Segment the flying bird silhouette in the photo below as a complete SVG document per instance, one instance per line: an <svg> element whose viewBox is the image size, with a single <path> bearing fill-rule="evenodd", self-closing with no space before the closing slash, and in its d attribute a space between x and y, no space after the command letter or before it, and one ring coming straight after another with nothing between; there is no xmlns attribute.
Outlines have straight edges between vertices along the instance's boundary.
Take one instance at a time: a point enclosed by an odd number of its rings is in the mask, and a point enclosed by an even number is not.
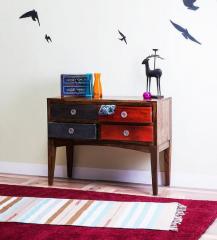
<svg viewBox="0 0 217 240"><path fill-rule="evenodd" d="M48 43L51 42L52 42L51 37L46 34L45 37L45 38Z"/></svg>
<svg viewBox="0 0 217 240"><path fill-rule="evenodd" d="M189 9L191 10L195 10L194 11L198 9L199 7L194 5L194 3L198 0L183 0L184 5Z"/></svg>
<svg viewBox="0 0 217 240"><path fill-rule="evenodd" d="M27 12L21 16L19 17L22 18L26 18L31 17L33 21L36 21L37 20L40 27L40 21L39 20L37 11L33 10L28 12Z"/></svg>
<svg viewBox="0 0 217 240"><path fill-rule="evenodd" d="M192 41L201 45L201 43L195 39L192 35L189 34L188 30L184 28L170 20L170 21L175 28L182 33L182 34L186 39L190 39Z"/></svg>
<svg viewBox="0 0 217 240"><path fill-rule="evenodd" d="M127 44L126 36L118 30L118 31L122 38L119 38L119 40L123 41Z"/></svg>

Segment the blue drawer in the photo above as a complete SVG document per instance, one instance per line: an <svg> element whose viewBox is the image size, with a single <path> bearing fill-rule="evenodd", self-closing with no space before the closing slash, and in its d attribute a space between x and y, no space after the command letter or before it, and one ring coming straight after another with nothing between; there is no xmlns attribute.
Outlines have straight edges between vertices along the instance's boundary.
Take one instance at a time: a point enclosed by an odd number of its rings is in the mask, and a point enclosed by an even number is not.
<svg viewBox="0 0 217 240"><path fill-rule="evenodd" d="M68 139L81 140L96 139L97 134L96 125L94 124L85 124L65 123L59 123L49 122L48 125L48 137L51 138L57 138Z"/></svg>

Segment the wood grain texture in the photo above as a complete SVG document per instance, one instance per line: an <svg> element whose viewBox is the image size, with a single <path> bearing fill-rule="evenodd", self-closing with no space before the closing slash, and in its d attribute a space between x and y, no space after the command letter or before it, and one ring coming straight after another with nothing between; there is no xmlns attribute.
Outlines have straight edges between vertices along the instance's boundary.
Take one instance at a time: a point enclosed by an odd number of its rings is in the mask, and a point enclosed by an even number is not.
<svg viewBox="0 0 217 240"><path fill-rule="evenodd" d="M159 162L159 151L158 147L154 147L153 149L152 147L151 154L151 169L152 181L152 185L153 195L158 195L158 178Z"/></svg>
<svg viewBox="0 0 217 240"><path fill-rule="evenodd" d="M161 144L163 143L171 140L172 132L172 99L170 98L166 99L164 99L162 100L157 102L157 124L156 128L157 132L157 144Z"/></svg>
<svg viewBox="0 0 217 240"><path fill-rule="evenodd" d="M52 139L48 139L48 184L51 185L53 184L54 172L55 168L56 152L56 148L55 141Z"/></svg>
<svg viewBox="0 0 217 240"><path fill-rule="evenodd" d="M99 99L89 98L67 97L61 98L62 97L48 98L47 101L49 106L52 103L74 104L84 104L82 105L91 104L95 104L99 105L104 104L116 104L126 106L126 105L131 106L152 106L152 104L157 102L160 101L170 99L170 98L157 99L145 100L141 97L133 97L129 96L123 97L107 97L105 96Z"/></svg>
<svg viewBox="0 0 217 240"><path fill-rule="evenodd" d="M166 185L170 185L171 157L171 106L172 98L155 99L147 101L139 97L111 97L113 98L106 97L99 99L68 97L63 98L47 98L48 128L49 145L48 150L49 184L52 185L53 181L55 162L55 157L56 147L62 146L66 146L67 160L68 177L72 178L73 160L73 147L76 145L90 145L109 146L122 148L151 153L152 184L153 190L153 194L157 196L158 190L157 178L159 159L159 153L164 150L164 158ZM109 104L116 105L116 111L114 115L103 117L97 115L101 105ZM95 135L88 130L95 125ZM70 127L74 130L73 134L68 132ZM123 111L125 111L125 117L121 116ZM84 126L90 126L87 128Z"/></svg>
<svg viewBox="0 0 217 240"><path fill-rule="evenodd" d="M106 146L120 148L132 150L139 151L147 153L150 153L150 149L154 146L153 143L149 143L137 142L120 141L102 140L81 140L83 141L76 140L58 139L53 139L56 147L60 147L65 146L69 144L73 144L74 146L78 145L82 145L99 146Z"/></svg>
<svg viewBox="0 0 217 240"><path fill-rule="evenodd" d="M74 157L74 146L72 144L68 144L67 146L66 144L66 151L67 167L67 174L68 178L72 178L73 163Z"/></svg>
<svg viewBox="0 0 217 240"><path fill-rule="evenodd" d="M171 154L172 148L171 150L172 146L171 148L171 142L170 140L169 147L164 150L164 160L165 176L165 186L169 186L170 185L171 173Z"/></svg>

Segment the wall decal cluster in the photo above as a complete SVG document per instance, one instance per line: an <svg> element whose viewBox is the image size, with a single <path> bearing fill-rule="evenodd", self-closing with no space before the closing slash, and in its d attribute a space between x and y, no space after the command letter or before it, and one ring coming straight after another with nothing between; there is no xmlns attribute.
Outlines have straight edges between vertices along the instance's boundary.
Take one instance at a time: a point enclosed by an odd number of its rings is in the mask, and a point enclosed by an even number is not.
<svg viewBox="0 0 217 240"><path fill-rule="evenodd" d="M33 9L34 10L29 11L25 13L19 17L20 19L25 18L31 18L33 21L37 21L40 27L40 22L39 20L38 13L37 11ZM51 37L46 34L45 36L45 40L49 43L52 42Z"/></svg>
<svg viewBox="0 0 217 240"><path fill-rule="evenodd" d="M189 39L192 41L201 45L201 44L202 43L197 40L190 34L189 33L187 29L174 22L171 20L170 19L171 24L180 32L181 32L183 36L185 39ZM38 16L38 12L37 11L33 9L34 10L29 11L25 13L19 17L20 19L25 18L30 18L34 21L37 21L40 27L40 21ZM194 5L194 3L198 0L183 0L184 5L185 5L188 9L196 11L199 7ZM119 33L121 38L117 38L121 41L124 41L127 46L127 39L125 35L119 30L118 29L118 33ZM51 37L49 35L45 34L45 40L49 43L53 42L52 41Z"/></svg>
<svg viewBox="0 0 217 240"><path fill-rule="evenodd" d="M201 43L197 40L190 34L189 33L187 29L188 28L184 28L176 23L174 23L171 19L170 21L175 28L180 32L181 32L185 39L190 39L192 41L201 45ZM188 9L196 11L199 7L195 6L194 3L198 0L183 0L184 5L185 5Z"/></svg>

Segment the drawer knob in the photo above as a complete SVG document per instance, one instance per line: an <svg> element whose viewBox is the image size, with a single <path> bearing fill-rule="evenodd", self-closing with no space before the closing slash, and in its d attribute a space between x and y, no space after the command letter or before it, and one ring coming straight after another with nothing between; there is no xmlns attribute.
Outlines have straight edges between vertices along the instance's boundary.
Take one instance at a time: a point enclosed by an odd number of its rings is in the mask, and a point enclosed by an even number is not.
<svg viewBox="0 0 217 240"><path fill-rule="evenodd" d="M124 136L127 137L128 137L130 133L129 130L124 130L123 133Z"/></svg>
<svg viewBox="0 0 217 240"><path fill-rule="evenodd" d="M76 115L77 112L76 109L71 109L70 113L72 116Z"/></svg>
<svg viewBox="0 0 217 240"><path fill-rule="evenodd" d="M122 111L121 113L121 117L124 118L126 118L128 115L126 111Z"/></svg>
<svg viewBox="0 0 217 240"><path fill-rule="evenodd" d="M74 128L69 128L68 133L71 135L75 134L74 133Z"/></svg>

